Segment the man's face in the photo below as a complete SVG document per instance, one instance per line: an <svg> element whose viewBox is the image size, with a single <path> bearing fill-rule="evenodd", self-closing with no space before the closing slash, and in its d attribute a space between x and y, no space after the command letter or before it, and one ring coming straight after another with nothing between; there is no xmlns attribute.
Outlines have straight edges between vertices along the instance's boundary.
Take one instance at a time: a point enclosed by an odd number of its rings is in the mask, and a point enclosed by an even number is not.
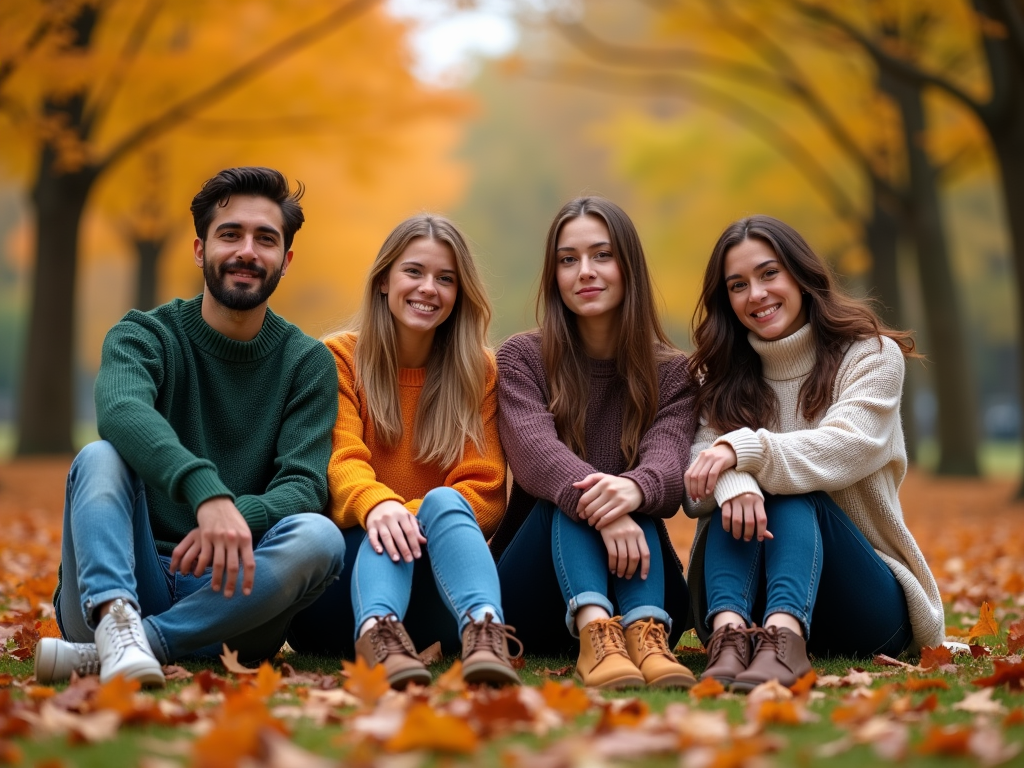
<svg viewBox="0 0 1024 768"><path fill-rule="evenodd" d="M262 197L234 195L226 206L218 207L204 239L196 239L194 246L196 264L202 268L207 289L217 302L229 309L242 311L254 309L267 301L290 263L293 253L284 251L283 218L279 206L272 200Z"/></svg>

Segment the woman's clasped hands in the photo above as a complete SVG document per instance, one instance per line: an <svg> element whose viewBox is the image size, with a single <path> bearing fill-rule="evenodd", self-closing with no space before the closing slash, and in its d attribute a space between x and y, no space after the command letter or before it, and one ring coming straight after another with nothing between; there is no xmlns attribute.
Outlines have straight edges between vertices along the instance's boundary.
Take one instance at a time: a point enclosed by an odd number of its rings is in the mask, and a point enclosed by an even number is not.
<svg viewBox="0 0 1024 768"><path fill-rule="evenodd" d="M584 491L577 505L577 516L600 532L608 553L608 565L610 572L620 577L630 578L639 571L640 579L647 579L650 563L650 551L641 527L630 516L643 502L643 494L637 483L629 478L603 473L592 473L580 481L573 483L573 487Z"/></svg>
<svg viewBox="0 0 1024 768"><path fill-rule="evenodd" d="M695 503L711 497L722 473L737 466L737 459L734 449L727 443L720 443L700 452L684 475L684 482L687 494ZM764 507L764 500L760 495L748 492L722 502L722 527L736 538L748 541L755 537L759 541L775 538L767 528L767 518Z"/></svg>

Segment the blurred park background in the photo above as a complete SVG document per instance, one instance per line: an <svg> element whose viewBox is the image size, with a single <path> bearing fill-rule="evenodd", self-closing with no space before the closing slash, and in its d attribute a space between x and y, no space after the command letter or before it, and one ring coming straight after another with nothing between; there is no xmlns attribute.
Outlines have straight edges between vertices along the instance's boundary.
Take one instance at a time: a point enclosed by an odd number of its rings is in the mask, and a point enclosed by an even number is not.
<svg viewBox="0 0 1024 768"><path fill-rule="evenodd" d="M966 477L986 474L1021 479L1021 297L1024 293L1024 0L219 0L0 0L0 457L67 454L94 436L92 389L103 333L127 311L198 294L203 281L192 260L190 200L203 181L227 165L269 165L306 184L306 224L296 238L294 264L270 304L314 336L342 325L357 307L366 269L393 224L427 209L450 214L473 242L496 308L492 342L533 325L533 298L546 228L564 200L586 192L610 196L634 218L644 241L671 335L685 350L703 266L720 231L733 220L756 211L779 216L802 232L855 294L875 297L888 323L915 330L925 361L908 365L904 418L912 459L929 472Z"/></svg>

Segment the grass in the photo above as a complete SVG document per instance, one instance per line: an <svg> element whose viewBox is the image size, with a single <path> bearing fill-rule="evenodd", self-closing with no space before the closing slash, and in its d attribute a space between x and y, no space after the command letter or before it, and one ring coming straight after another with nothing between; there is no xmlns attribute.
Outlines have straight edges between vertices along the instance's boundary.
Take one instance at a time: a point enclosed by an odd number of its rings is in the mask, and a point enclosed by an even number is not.
<svg viewBox="0 0 1024 768"><path fill-rule="evenodd" d="M16 740L24 754L24 765L35 765L52 759L83 768L135 764L146 754L151 739L174 740L188 735L172 727L124 727L114 741L92 745L71 745L63 739ZM846 731L833 725L829 716L851 689L824 689L825 698L809 706L820 718L819 722L794 726L769 726L768 731L782 736L788 745L773 758L775 765L850 767L881 762L868 746L858 746L838 756L826 758L817 755L817 747L841 738ZM951 689L936 691L940 707L925 720L937 724L969 723L973 715L952 709L954 704L978 689L969 681L990 674L992 664L986 659L957 656L957 674L942 675ZM521 745L536 751L567 735L585 735L596 717L592 713L579 718L573 726L540 738L530 735L514 735L486 743L472 759L429 759L426 764L443 765L507 765L502 753L511 745ZM680 691L634 690L606 696L637 696L655 711L662 711L671 702L681 702L706 710L724 710L733 725L744 721L745 697L731 696L694 703L689 695ZM292 741L311 751L344 759L346 749L337 742L345 729L337 724L321 728L301 722L294 728ZM893 669L854 659L814 659L814 665L819 674L845 675L851 667L871 672L889 672ZM574 659L531 657L521 674L527 685L542 685L546 678L542 671L572 665ZM961 757L916 755L913 751L904 764L913 768L954 768L976 764L973 760ZM290 654L286 660L299 671L337 671L338 659ZM684 636L684 645L678 650L681 660L698 675L704 668L706 658L692 636ZM22 677L32 674L32 662L19 662L8 656L0 658L0 672ZM1024 695L999 689L994 696L1009 710L1024 704ZM1003 734L1008 742L1024 742L1024 725L1008 727ZM633 762L653 766L679 766L676 756ZM909 675L901 670L898 674L875 680L872 687L905 681ZM446 670L451 658L432 666L435 676ZM912 728L912 743L922 740L923 727ZM180 690L185 683L175 682L157 696ZM185 666L195 672L209 665L188 662ZM910 694L915 704L931 692ZM1005 633L994 650L1005 650ZM1024 764L1024 756L1018 756L1013 764ZM950 624L960 617L948 614ZM1020 610L1008 605L1008 611Z"/></svg>

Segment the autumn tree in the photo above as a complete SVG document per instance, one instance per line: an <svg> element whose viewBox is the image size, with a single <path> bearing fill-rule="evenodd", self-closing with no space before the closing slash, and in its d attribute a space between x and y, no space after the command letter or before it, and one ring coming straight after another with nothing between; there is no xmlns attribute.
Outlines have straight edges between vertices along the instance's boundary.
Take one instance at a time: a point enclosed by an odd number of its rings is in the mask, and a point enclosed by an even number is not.
<svg viewBox="0 0 1024 768"><path fill-rule="evenodd" d="M76 286L81 218L99 183L139 152L231 99L339 29L350 28L365 38L377 33L381 25L366 27L367 18L383 18L382 9L370 14L375 0L268 2L255 7L237 1L218 11L190 0L168 4L153 0L136 4L85 0L23 2L0 19L0 160L22 178L35 220L35 268L20 390L18 454L70 451L71 391ZM324 96L338 98L330 88L332 73L322 70L304 75L312 90L294 89L294 93L250 91L245 104L232 103L233 129L243 136L253 126L237 116L297 123ZM375 96L393 113L424 108L422 94L398 93L394 104L388 104L388 76L405 62L405 55L392 38L364 42L360 48L395 63L383 67L376 58L361 74L376 89ZM367 101L356 101L356 110L371 109ZM153 233L138 231L140 243Z"/></svg>

